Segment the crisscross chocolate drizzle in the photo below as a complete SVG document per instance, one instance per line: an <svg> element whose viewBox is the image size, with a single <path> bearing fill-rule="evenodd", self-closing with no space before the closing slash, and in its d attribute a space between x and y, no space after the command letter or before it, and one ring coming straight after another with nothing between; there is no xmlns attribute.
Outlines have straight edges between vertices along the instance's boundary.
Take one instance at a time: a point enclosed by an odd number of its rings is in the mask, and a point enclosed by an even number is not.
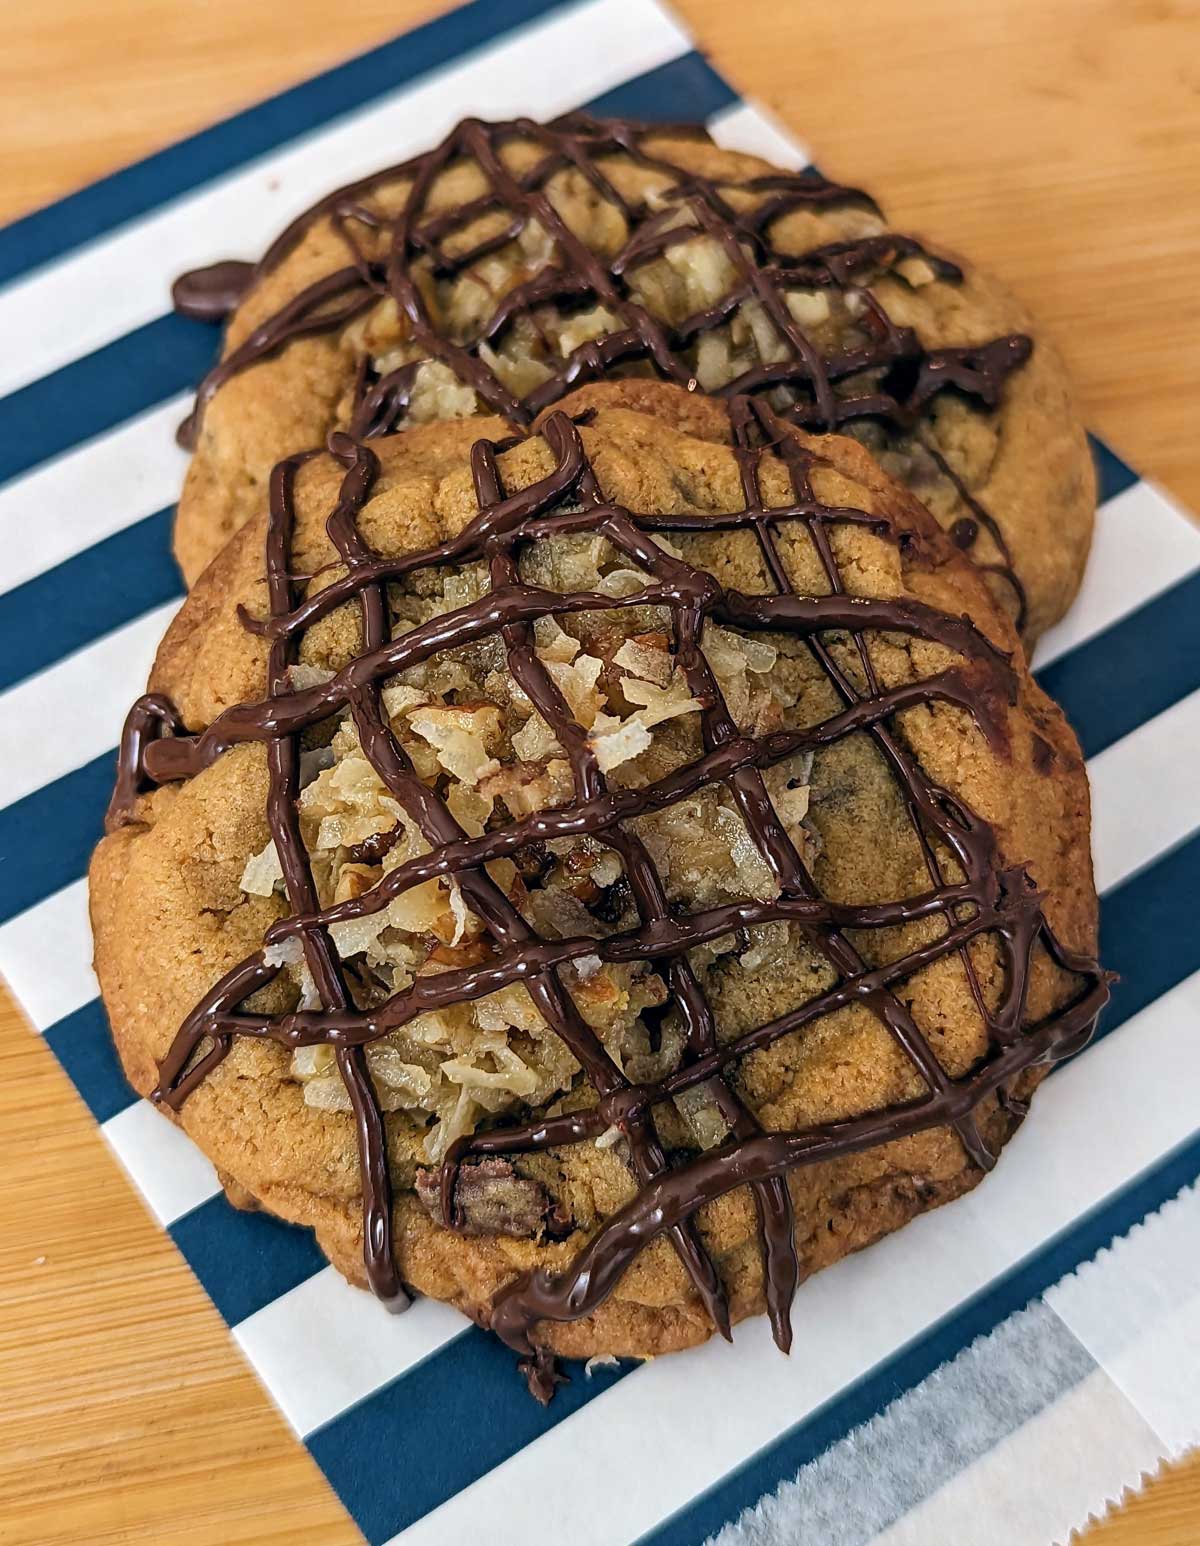
<svg viewBox="0 0 1200 1546"><path fill-rule="evenodd" d="M737 186L760 199L752 209L734 209L726 185L677 165L653 139L666 133L705 137L697 126L648 125L573 112L546 126L526 118L494 123L465 119L435 149L334 191L287 227L258 264L225 262L181 276L172 294L183 313L212 320L230 313L252 283L279 264L318 218L327 216L346 247L347 263L301 290L207 373L179 436L194 445L205 406L228 379L301 336L338 330L384 298L392 297L426 357L446 364L492 410L522 428L571 389L633 365L687 387L697 384L686 352L748 300L760 302L780 339L781 359L751 368L720 390L725 397L785 388L792 400L785 417L806 427L829 430L869 418L920 440L970 512L955 522L954 539L969 551L986 528L1000 557L979 566L1011 587L1020 629L1027 603L1001 528L942 455L918 431L930 400L950 389L989 409L998 406L1007 376L1030 356L1030 337L1018 333L967 345L927 348L912 328L895 324L870 287L870 277L908 255L922 255L942 281L960 281L962 271L906 236L890 233L824 245L799 256L780 253L772 244L772 224L793 210L858 203L879 212L866 193L831 182L813 168L746 178ZM555 241L555 260L498 299L493 313L469 342L455 343L440 327L415 276L414 264L424 259L439 278L453 277L507 244L535 220ZM515 319L550 303L565 309L605 306L619 321L615 330L575 347L549 378L523 397L515 396L480 354L480 344L496 345ZM657 319L632 296L629 276L642 264L700 233L711 235L730 259L737 281L719 301L672 326ZM574 234L546 194L552 176L573 167L626 222L629 237L616 257L602 259ZM824 355L789 312L785 296L798 287L853 292L860 300L867 343ZM377 377L364 357L351 432L357 436L391 432L405 422L419 361ZM440 174L465 159L478 164L489 191L457 208L430 212L430 194ZM616 155L673 180L653 207L626 199L602 163ZM481 218L495 213L507 218L498 232L464 250L452 251L453 239ZM369 203L376 189L404 179L411 182L398 214L387 216ZM516 140L534 144L543 154L520 175L507 167L502 151ZM355 238L355 227L386 233L388 258L372 262ZM691 213L693 223L677 224L680 208Z"/></svg>
<svg viewBox="0 0 1200 1546"><path fill-rule="evenodd" d="M332 1048L353 1104L361 1161L366 1273L377 1295L405 1303L392 1246L392 1197L380 1108L367 1069L365 1048L421 1013L523 982L546 1023L574 1053L596 1095L590 1109L477 1132L454 1145L440 1172L443 1224L457 1226L456 1181L463 1162L591 1141L615 1124L627 1140L638 1195L594 1232L563 1273L534 1272L503 1287L492 1304L491 1326L527 1360L533 1388L545 1398L554 1382L531 1334L539 1320L571 1320L594 1312L648 1241L666 1234L717 1329L730 1333L725 1290L696 1230L697 1209L742 1184L754 1193L768 1310L779 1347L791 1345L790 1305L799 1274L786 1172L933 1127L951 1126L978 1167L995 1163L975 1120L979 1103L1032 1064L1064 1058L1086 1042L1109 989L1097 963L1060 945L1026 871L1003 861L991 826L926 774L895 725L904 708L941 701L963 706L1000 751L1016 678L1007 660L970 622L906 599L875 600L846 595L830 532L855 522L895 535L879 517L818 501L809 474L816 457L760 399L738 396L728 405L744 495L742 510L726 515L639 515L604 497L575 422L558 411L540 429L556 460L552 473L524 489L506 493L496 443L477 441L471 459L479 513L456 537L423 551L382 557L366 544L356 523L380 468L370 444L335 432L328 447L345 471L327 529L347 572L301 601L289 565L297 470L315 451L284 459L272 472L266 562L271 615L245 624L270 639L267 697L227 709L201 733L189 736L164 697L139 699L127 721L109 824L124 822L142 788L194 775L238 742L264 743L269 763L269 820L292 912L269 929L263 946L299 937L323 1007L277 1015L249 1011L244 1002L278 973L260 950L231 969L186 1019L162 1063L154 1098L177 1110L242 1035ZM571 801L469 837L438 793L419 778L390 728L379 697L384 680L449 648L499 634L512 676L555 732L574 777ZM670 609L675 660L701 706L702 754L642 788L609 788L584 731L532 646L535 620L649 605ZM929 874L925 893L860 906L826 900L771 805L762 771L797 752L826 747L855 732L869 734L898 783ZM853 1002L872 1010L918 1072L926 1093L902 1104L793 1132L765 1132L727 1078L739 1059ZM430 845L356 898L320 907L297 816L300 733L336 713L350 713L366 757ZM434 877L453 877L492 938L487 960L422 978L373 1008L356 1008L329 933L330 924L377 912L405 889ZM748 898L685 914L669 906L659 874L629 821L711 785L723 785L780 889L771 901ZM713 1016L687 952L731 930L774 920L792 923L833 968L837 982L776 1019L719 1045ZM484 867L555 837L588 835L621 857L638 924L605 937L540 938ZM805 640L840 700L841 708L810 727L751 736L737 726L700 646L707 619L739 629L788 633ZM687 1037L680 1065L652 1084L631 1084L580 1014L560 969L585 954L613 962L652 961L664 974ZM896 990L925 965L958 954L989 1038L986 1056L962 1078L948 1075ZM582 530L603 536L646 580L633 595L549 591L522 581L518 560L526 545ZM491 585L482 597L392 637L385 586L418 570L484 561ZM752 532L774 591L742 594L658 545L653 535L700 529ZM303 630L347 602L361 609L363 651L325 684L293 689L287 673ZM728 1141L696 1158L674 1160L663 1151L652 1120L655 1106L704 1083L729 1126ZM959 662L926 678L885 689L877 679L867 641L881 630L945 644ZM1035 944L1078 980L1072 1001L1039 1023L1027 1024L1027 983ZM941 919L939 936L880 966L868 966L850 936L923 918ZM778 530L790 522L806 528L825 574L826 594L798 595L781 559ZM1000 942L1006 981L996 1004L986 1003L966 947L984 934ZM769 450L788 468L792 499L781 507L764 503L760 463ZM830 645L850 639L859 686ZM958 878L946 880L940 855L953 854Z"/></svg>

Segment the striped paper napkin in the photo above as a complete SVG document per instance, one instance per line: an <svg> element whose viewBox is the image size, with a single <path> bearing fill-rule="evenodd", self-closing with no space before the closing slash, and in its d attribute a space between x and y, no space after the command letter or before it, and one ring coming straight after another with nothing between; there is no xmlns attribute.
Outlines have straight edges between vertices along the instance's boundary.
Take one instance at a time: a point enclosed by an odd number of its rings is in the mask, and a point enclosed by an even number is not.
<svg viewBox="0 0 1200 1546"><path fill-rule="evenodd" d="M799 166L807 153L722 81L656 0L479 0L0 231L0 530L7 533L0 593L0 970L70 1076L116 1154L209 1293L243 1352L370 1542L461 1543L485 1525L489 1546L553 1537L581 1546L683 1543L973 1543L1043 1546L1200 1434L1200 1323L1200 937L1193 900L1200 892L1200 530L1106 448L1096 445L1104 494L1088 577L1070 617L1044 640L1036 665L1081 736L1093 787L1104 962L1122 974L1096 1043L1046 1082L1029 1122L981 1190L818 1276L800 1291L792 1357L779 1356L762 1321L692 1354L571 1377L547 1410L531 1401L506 1348L433 1301L394 1318L323 1265L308 1233L227 1206L210 1163L124 1085L92 978L83 876L109 791L117 732L181 592L167 537L185 462L172 433L218 343L215 329L171 314L167 287L177 272L229 255L252 257L317 193L432 144L460 115L552 114L580 105L641 118L704 119L718 141Z"/></svg>

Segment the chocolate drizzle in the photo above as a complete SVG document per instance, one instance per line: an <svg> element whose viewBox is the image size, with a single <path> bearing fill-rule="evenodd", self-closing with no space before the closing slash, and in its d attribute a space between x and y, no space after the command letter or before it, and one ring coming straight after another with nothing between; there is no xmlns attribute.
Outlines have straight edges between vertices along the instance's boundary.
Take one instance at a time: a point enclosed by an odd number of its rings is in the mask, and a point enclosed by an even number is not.
<svg viewBox="0 0 1200 1546"><path fill-rule="evenodd" d="M231 314L244 297L255 278L255 264L236 260L225 260L180 276L171 287L173 308L182 315L201 321L219 321Z"/></svg>
<svg viewBox="0 0 1200 1546"><path fill-rule="evenodd" d="M270 776L268 815L292 911L187 1016L162 1064L154 1098L176 1110L243 1036L332 1048L352 1101L362 1168L366 1275L375 1291L394 1305L405 1302L395 1262L383 1118L366 1068L365 1048L426 1010L479 998L518 980L580 1064L596 1095L592 1108L474 1133L453 1146L440 1172L442 1222L465 1229L457 1183L464 1160L497 1159L593 1140L615 1124L626 1139L639 1193L592 1234L563 1272L520 1276L496 1294L490 1324L552 1391L535 1328L543 1320L571 1320L595 1311L649 1240L667 1237L716 1329L730 1334L725 1290L696 1227L700 1207L742 1184L753 1190L768 1312L778 1345L791 1345L790 1305L799 1276L787 1171L936 1127L950 1126L977 1167L995 1163L976 1119L981 1101L993 1093L1011 1115L1021 1109L1008 1087L1028 1067L1078 1051L1109 994L1098 964L1060 946L1025 870L1003 863L992 827L929 776L907 746L895 718L905 708L942 701L961 705L1000 752L1017 681L1009 663L970 622L903 599L872 600L846 595L829 534L840 524L880 525L877 517L820 503L809 476L817 457L759 398L730 401L731 432L742 476L743 508L730 516L641 516L606 499L573 421L557 412L541 428L556 464L538 483L507 493L495 442L477 441L471 460L479 514L454 538L421 552L386 558L368 548L357 523L380 469L370 444L335 433L328 448L345 472L326 527L347 574L301 601L288 571L297 472L311 452L282 461L272 473L266 562L270 616L245 622L270 640L267 696L226 710L204 732L188 736L164 698L143 698L128 717L110 823L126 820L141 788L197 773L238 742L265 744ZM472 838L458 825L441 796L418 778L388 724L379 695L385 679L452 646L499 635L511 674L552 729L572 768L573 799ZM643 788L609 788L583 730L532 646L536 618L648 604L670 609L676 660L701 707L702 755ZM926 892L859 906L826 900L772 807L761 773L797 751L827 746L856 731L870 736L897 781L930 878ZM874 1013L926 1086L917 1100L792 1132L765 1132L728 1080L740 1058L853 1003ZM296 812L300 732L339 711L351 714L363 749L389 791L431 845L360 896L321 909ZM481 962L426 976L369 1010L355 1007L328 931L333 923L377 912L404 889L436 876L453 878L490 933L495 953ZM668 806L709 783L723 786L780 889L773 900L745 899L682 915L669 907L659 873L628 820ZM731 930L774 920L792 924L835 971L836 981L792 1010L722 1045L688 951ZM538 854L549 837L587 834L620 856L637 922L606 937L540 938L484 868L492 858ZM700 646L705 620L793 634L807 643L843 707L809 728L753 737L738 728ZM686 1038L680 1065L654 1083L630 1084L579 1012L560 970L585 954L616 962L653 962L665 974ZM925 965L958 955L988 1034L988 1053L962 1078L948 1075L898 991ZM603 537L647 580L625 597L541 590L522 581L518 558L529 543L583 530ZM483 560L491 588L479 599L391 638L385 585L416 570ZM773 592L741 594L656 544L652 535L698 528L752 532ZM347 601L361 610L363 651L325 684L293 690L288 669L303 629ZM653 1126L655 1106L703 1083L729 1126L728 1141L695 1159L672 1160ZM923 680L884 689L876 675L868 639L880 630L940 642L961 661ZM299 937L323 1007L277 1015L249 1010L244 1001L278 974L265 949ZM1027 985L1035 946L1079 980L1070 1003L1038 1024L1028 1024ZM935 918L942 932L883 965L868 966L850 935ZM826 594L797 595L782 558L778 531L790 523L806 530L825 572ZM985 935L997 942L1007 973L998 1003L985 1003L967 946ZM772 451L791 475L790 502L767 505L760 471ZM849 638L858 666L853 680L833 637ZM952 856L960 878L946 879L941 855Z"/></svg>
<svg viewBox="0 0 1200 1546"><path fill-rule="evenodd" d="M888 233L826 244L799 255L782 254L772 243L772 224L792 211L858 204L877 209L863 192L833 183L812 168L742 179L740 190L761 200L750 209L733 206L722 183L683 168L652 142L664 128L573 113L545 126L526 119L494 123L465 119L434 150L337 190L289 225L255 268L228 262L182 276L172 293L184 314L212 318L231 312L254 282L275 268L319 218L328 217L346 249L346 265L310 284L255 329L205 376L179 438L194 446L205 406L228 379L304 335L336 331L383 299L392 298L425 357L446 364L490 409L522 428L571 389L623 367L647 367L664 379L695 388L690 352L703 334L726 322L748 300L762 306L779 341L782 358L749 369L721 389L721 396L771 392L786 418L807 427L831 430L865 418L912 437L932 398L949 389L988 409L999 405L1005 381L1030 355L1032 340L1020 333L965 346L926 348L912 328L895 324L870 288L871 277L908 258L920 258L945 282L961 280L961 270L904 236ZM437 279L453 278L512 241L534 221L555 241L554 259L503 295L474 338L456 343L439 326L416 274L423 263ZM482 355L480 345L496 346L513 322L548 304L567 309L603 306L618 320L615 329L574 348L546 380L520 398L508 388ZM732 264L736 283L720 300L671 327L636 301L630 279L640 265L701 233L717 242ZM573 233L547 194L554 175L573 168L625 222L629 236L615 257L601 258ZM824 354L787 308L787 294L796 288L836 291L857 298L865 343ZM351 432L359 438L400 428L409 407L418 361L377 378L365 357L360 364ZM968 548L986 528L1000 557L985 568L1011 585L1021 627L1026 603L1001 529L970 495L943 457L934 461L977 519L959 535ZM431 212L430 194L440 174L466 160L475 162L487 182L487 192L453 209ZM671 180L655 205L626 198L603 163L614 155ZM450 249L474 221L499 213L501 228L463 251ZM398 213L385 215L369 201L383 186L404 181L410 184ZM526 171L513 172L503 152L519 140L542 152ZM386 257L370 258L356 238L356 230L386 236ZM667 131L701 137L695 126Z"/></svg>

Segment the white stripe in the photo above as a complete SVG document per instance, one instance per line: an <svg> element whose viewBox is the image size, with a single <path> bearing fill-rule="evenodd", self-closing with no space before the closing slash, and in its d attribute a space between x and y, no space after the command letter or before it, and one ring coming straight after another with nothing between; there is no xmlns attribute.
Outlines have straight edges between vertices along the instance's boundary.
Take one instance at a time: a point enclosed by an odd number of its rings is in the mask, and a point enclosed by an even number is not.
<svg viewBox="0 0 1200 1546"><path fill-rule="evenodd" d="M1200 1381L1180 1377L1182 1371L1200 1371L1200 1282L1196 1270L1200 1257L1200 1191L1193 1185L1108 1250L1051 1289L1045 1299L1162 1437L1166 1454L1175 1456L1200 1443Z"/></svg>
<svg viewBox="0 0 1200 1546"><path fill-rule="evenodd" d="M446 1304L421 1297L403 1314L390 1314L372 1295L350 1285L329 1266L235 1326L232 1333L295 1432L303 1437L400 1375L470 1328L462 1315Z"/></svg>
<svg viewBox="0 0 1200 1546"><path fill-rule="evenodd" d="M0 362L0 393L7 393L168 312L170 282L185 268L231 256L256 257L287 222L313 203L315 195L412 155L437 142L467 108L484 117L505 117L528 112L547 119L685 53L692 44L679 25L651 0L589 0L564 14L554 15L413 85L404 85L387 98L166 205L141 220L8 287L0 296L0 335L6 342Z"/></svg>
<svg viewBox="0 0 1200 1546"><path fill-rule="evenodd" d="M1200 566L1200 527L1151 484L1141 480L1099 508L1093 545L1080 591L1067 617L1044 635L1034 653L1035 670L1097 634Z"/></svg>
<svg viewBox="0 0 1200 1546"><path fill-rule="evenodd" d="M613 1387L403 1533L405 1546L469 1538L472 1522L487 1518L491 1546L523 1546L546 1522L545 1476L570 1475L575 1546L613 1546L636 1539L714 1483L714 1460L729 1472L1047 1240L1193 1132L1200 1107L1200 1039L1193 1034L1200 993L1198 973L1053 1078L1037 1095L1032 1117L981 1189L820 1274L802 1288L795 1304L796 1341L790 1359L777 1354L762 1317L738 1328L734 1350L715 1340L682 1358L659 1358ZM1119 1120L1114 1120L1114 1091L1120 1091Z"/></svg>
<svg viewBox="0 0 1200 1546"><path fill-rule="evenodd" d="M212 1164L181 1130L147 1101L141 1099L101 1125L101 1131L158 1221L166 1227L222 1190ZM236 1263L230 1262L230 1270L236 1270Z"/></svg>
<svg viewBox="0 0 1200 1546"><path fill-rule="evenodd" d="M88 442L0 488L0 538L5 544L5 560L0 579L0 593L6 592L178 499L187 455L175 444L174 431L190 405L190 395L180 395L125 424L112 433Z"/></svg>
<svg viewBox="0 0 1200 1546"><path fill-rule="evenodd" d="M1092 789L1093 817L1092 838L1097 890L1102 894L1200 826L1200 784L1196 772L1196 755L1200 750L1200 688L1088 761L1087 769Z"/></svg>
<svg viewBox="0 0 1200 1546"><path fill-rule="evenodd" d="M44 1031L97 996L98 987L92 968L92 936L88 917L86 880L79 879L0 926L0 971L18 1002L39 1031ZM4 862L17 862L14 855Z"/></svg>
<svg viewBox="0 0 1200 1546"><path fill-rule="evenodd" d="M811 157L808 149L766 109L751 99L731 106L714 115L709 121L708 129L717 144L727 149L757 156L785 169L796 170L807 165Z"/></svg>
<svg viewBox="0 0 1200 1546"><path fill-rule="evenodd" d="M950 1480L934 1494L872 1540L871 1546L928 1546L932 1542L970 1541L971 1546L1044 1546L1051 1541L1062 1542L1093 1513L1102 1518L1110 1501L1118 1501L1124 1487L1139 1488L1143 1474L1155 1471L1162 1453L1159 1436L1103 1371L1097 1370Z"/></svg>
<svg viewBox="0 0 1200 1546"><path fill-rule="evenodd" d="M180 602L176 600L156 608L0 694L0 807L13 803L88 762L116 743L129 704L143 691L158 644Z"/></svg>

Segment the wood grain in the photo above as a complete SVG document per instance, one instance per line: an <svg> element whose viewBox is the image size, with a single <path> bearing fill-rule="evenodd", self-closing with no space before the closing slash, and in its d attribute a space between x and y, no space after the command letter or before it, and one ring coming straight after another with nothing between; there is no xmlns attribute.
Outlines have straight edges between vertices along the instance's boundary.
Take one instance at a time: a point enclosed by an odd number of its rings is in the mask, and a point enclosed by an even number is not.
<svg viewBox="0 0 1200 1546"><path fill-rule="evenodd" d="M1200 509L1200 287L1195 282L1200 231L1200 5L1163 0L933 0L860 0L855 6L780 6L777 0L678 0L720 69L806 137L832 175L871 186L901 225L924 230L1004 275L1067 352L1089 420L1143 469ZM97 1546L153 1542L157 1546L349 1546L360 1539L305 1451L291 1437L234 1350L224 1326L168 1240L145 1214L55 1061L0 993L0 1143L7 1163L0 1210L0 1537L5 1546ZM5 9L0 68L0 151L7 174L0 189L0 218L14 216L410 26L432 9L424 0L364 0L334 12L326 0L61 0ZM1191 1546L1200 1536L1200 1456L1162 1477L1085 1538L1091 1546Z"/></svg>

